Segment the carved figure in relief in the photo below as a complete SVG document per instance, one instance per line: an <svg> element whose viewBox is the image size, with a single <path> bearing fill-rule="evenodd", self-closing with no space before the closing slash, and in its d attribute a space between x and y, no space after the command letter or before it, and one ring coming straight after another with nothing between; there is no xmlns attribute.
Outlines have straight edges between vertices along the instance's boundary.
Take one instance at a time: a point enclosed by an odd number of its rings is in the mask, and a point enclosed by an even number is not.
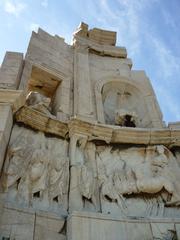
<svg viewBox="0 0 180 240"><path fill-rule="evenodd" d="M138 181L138 187L139 191L150 193L156 193L162 190L163 186L165 189L165 190L171 194L173 193L173 188L174 190L173 184L169 178L168 161L168 159L166 155L165 154L165 150L163 146L156 146L154 150L157 155L151 159L150 158L150 163L151 165L149 166L150 174L149 176L146 176L147 180L143 182ZM149 183L148 181L149 179Z"/></svg>
<svg viewBox="0 0 180 240"><path fill-rule="evenodd" d="M25 187L27 183L28 185L30 197L29 201L31 202L33 198L43 198L43 193L47 186L47 168L49 160L49 158L46 151L45 144L43 141L43 135L41 135L41 137L37 143L36 148L33 152L29 166L24 178L24 183L21 184L22 191Z"/></svg>
<svg viewBox="0 0 180 240"><path fill-rule="evenodd" d="M112 201L113 202L117 202L118 205L122 211L122 212L125 216L127 213L127 207L125 203L125 200L123 196L120 192L117 191L116 187L113 182L111 178L106 178L106 179L102 184L101 190L102 196L108 200Z"/></svg>
<svg viewBox="0 0 180 240"><path fill-rule="evenodd" d="M115 178L117 183L118 180L118 184L116 184L116 187L121 194L142 193L148 193L152 194L160 192L163 188L169 193L172 194L172 200L176 194L175 191L168 164L168 159L164 152L165 150L163 146L158 146L154 148L154 152L158 155L154 156L153 155L147 156L145 156L145 160L141 164L134 167L134 169L131 169L126 166L123 172L121 170L119 174L115 173ZM126 178L123 177L123 175L126 175ZM116 177L120 175L119 179Z"/></svg>
<svg viewBox="0 0 180 240"><path fill-rule="evenodd" d="M126 167L126 169L119 170L115 170L114 172L113 179L116 191L120 194L122 195L125 194L130 194L138 192L136 181L136 179L135 174L131 168Z"/></svg>
<svg viewBox="0 0 180 240"><path fill-rule="evenodd" d="M97 211L99 210L99 203L98 192L97 173L96 159L95 155L96 149L95 144L94 144L91 142L86 142L86 139L81 139L79 142L79 146L83 152L84 154L84 163L82 167L81 166L80 183L80 190L81 194L84 199L89 201L93 204Z"/></svg>
<svg viewBox="0 0 180 240"><path fill-rule="evenodd" d="M148 193L152 194L160 192L163 188L171 195L171 199L170 201L164 200L166 201L166 205L179 205L180 199L180 195L176 190L175 186L177 179L176 181L177 176L174 176L172 167L169 163L170 159L168 159L165 153L165 149L166 150L164 146L156 146L158 147L154 147L154 151L156 154L155 156L151 156L151 159L148 159L150 163L150 165L144 173L144 177L142 177L142 171L140 176L137 172L136 170L137 185L138 191L140 194L141 192Z"/></svg>
<svg viewBox="0 0 180 240"><path fill-rule="evenodd" d="M101 193L103 197L108 198L114 201L116 200L121 209L126 209L126 195L138 194L140 197L142 193L146 193L152 195L160 193L160 195L154 198L159 210L157 211L163 214L164 208L164 204L171 206L176 206L180 205L180 191L178 183L179 179L177 174L180 169L176 163L176 161L171 152L165 147L161 145L156 146L144 148L144 154L143 149L138 154L138 148L131 149L123 151L119 150L112 150L112 147L107 147L104 149L98 150L97 160L99 163L98 168L99 176L98 176L101 188ZM163 189L166 190L167 194L161 192ZM137 159L139 155L140 159ZM131 160L128 159L130 156Z"/></svg>
<svg viewBox="0 0 180 240"><path fill-rule="evenodd" d="M31 137L25 137L21 131L18 136L15 140L10 146L7 152L7 155L5 163L4 172L5 179L6 179L4 183L5 184L5 188L9 188L12 186L17 185L14 187L18 190L19 184L27 169L32 156L32 144L31 146L32 141Z"/></svg>
<svg viewBox="0 0 180 240"><path fill-rule="evenodd" d="M111 202L116 202L124 215L128 214L127 213L127 208L125 202L125 200L121 192L116 188L118 183L117 182L113 177L114 176L115 168L118 172L119 166L121 170L125 162L118 161L119 159L117 152L111 152L112 148L108 147L104 149L103 147L97 151L97 155L98 171L98 178L101 191L101 194L102 198L107 200ZM108 165L110 164L115 166L111 167L113 166L105 166L103 163L104 160ZM111 161L114 159L116 161Z"/></svg>
<svg viewBox="0 0 180 240"><path fill-rule="evenodd" d="M51 114L51 106L50 108L51 99L47 97L46 97L41 94L37 92L30 92L27 97L26 100L27 105L31 107L31 108L36 110L46 115L51 118L55 118L55 116Z"/></svg>
<svg viewBox="0 0 180 240"><path fill-rule="evenodd" d="M51 150L55 153L53 157L51 162L49 162L48 172L49 174L48 194L48 195L50 203L55 202L60 203L62 204L64 199L64 195L67 194L68 188L68 178L69 176L68 171L69 165L69 161L67 157L67 143L68 142L64 141L60 149L59 146L60 145L55 145Z"/></svg>
<svg viewBox="0 0 180 240"><path fill-rule="evenodd" d="M49 206L56 202L61 204L63 208L67 209L67 198L69 175L69 161L67 157L67 152L68 142L54 138L46 138L42 132L34 132L21 127L15 127L13 130L12 136L4 170L4 180L3 182L5 190L7 190L7 197L12 201L17 201L21 205L27 206L31 205L35 207L39 206L42 201L44 205Z"/></svg>

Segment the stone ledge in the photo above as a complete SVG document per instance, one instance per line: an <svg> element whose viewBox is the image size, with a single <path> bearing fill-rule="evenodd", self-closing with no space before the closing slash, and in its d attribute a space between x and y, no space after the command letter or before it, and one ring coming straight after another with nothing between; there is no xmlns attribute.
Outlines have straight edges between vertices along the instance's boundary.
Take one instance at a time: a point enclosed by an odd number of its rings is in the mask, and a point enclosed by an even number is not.
<svg viewBox="0 0 180 240"><path fill-rule="evenodd" d="M81 47L89 48L89 51L92 53L94 53L101 56L106 56L120 58L127 58L127 52L125 47L120 47L107 45L103 45L99 44L87 39L83 38L79 36L76 36L74 44L74 46L78 48L78 46L83 46Z"/></svg>
<svg viewBox="0 0 180 240"><path fill-rule="evenodd" d="M111 214L111 215L100 213L90 212L80 211L82 212L77 211L73 211L68 217L68 220L72 218L73 217L87 218L94 219L109 220L113 221L117 221L129 223L131 222L146 223L154 222L155 223L180 223L180 219L178 218L154 218L130 217L120 217L116 215L116 216Z"/></svg>
<svg viewBox="0 0 180 240"><path fill-rule="evenodd" d="M24 124L29 126L36 130L38 130L46 133L53 134L60 137L66 138L68 133L68 129L67 124L57 120L50 118L43 114L35 110L30 108L30 107L25 106L19 110L16 114L16 121L19 122L24 123Z"/></svg>
<svg viewBox="0 0 180 240"><path fill-rule="evenodd" d="M99 213L73 212L69 217L67 221L67 233L68 239L73 240L85 239L89 240L93 239L94 240L104 239L123 240L132 239L130 240L145 239L175 239L173 238L168 238L165 236L169 236L169 233L173 233L173 237L177 235L177 239L179 239L179 233L180 219L168 218L170 219L148 219L144 218L140 219L122 218L114 216L110 216Z"/></svg>
<svg viewBox="0 0 180 240"><path fill-rule="evenodd" d="M50 118L43 114L29 107L25 106L16 113L16 121L21 122L37 130L64 138L71 137L74 133L79 134L87 136L89 141L96 140L103 141L107 143L120 144L132 144L153 145L162 144L166 146L180 146L180 130L167 128L163 129L151 129L139 128L117 127L115 126L98 124L94 122L89 122L80 120L76 118L72 118L69 122L66 123L58 120Z"/></svg>

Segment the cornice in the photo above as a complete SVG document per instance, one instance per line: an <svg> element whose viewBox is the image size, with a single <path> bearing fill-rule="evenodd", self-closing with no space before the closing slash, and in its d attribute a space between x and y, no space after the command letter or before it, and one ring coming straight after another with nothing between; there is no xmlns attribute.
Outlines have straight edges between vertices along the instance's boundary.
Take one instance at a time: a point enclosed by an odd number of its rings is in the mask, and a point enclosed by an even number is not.
<svg viewBox="0 0 180 240"><path fill-rule="evenodd" d="M76 36L75 40L74 38L74 44L73 44L75 48L88 48L91 53L95 53L101 56L107 56L119 58L127 58L127 52L125 47L120 47L107 45L103 45L96 43L91 40L79 36Z"/></svg>
<svg viewBox="0 0 180 240"><path fill-rule="evenodd" d="M82 135L88 138L89 141L96 140L103 141L107 143L118 144L135 144L152 145L156 145L160 144L171 147L176 146L180 146L180 129L173 129L169 128L159 129L134 128L122 127L107 125L100 124L93 122L82 121L82 120L76 118L72 118L69 122L66 123L58 120L50 118L43 114L29 107L24 106L16 113L15 117L17 122L20 122L25 124L36 130L51 134L64 138L68 138L76 134L78 135Z"/></svg>

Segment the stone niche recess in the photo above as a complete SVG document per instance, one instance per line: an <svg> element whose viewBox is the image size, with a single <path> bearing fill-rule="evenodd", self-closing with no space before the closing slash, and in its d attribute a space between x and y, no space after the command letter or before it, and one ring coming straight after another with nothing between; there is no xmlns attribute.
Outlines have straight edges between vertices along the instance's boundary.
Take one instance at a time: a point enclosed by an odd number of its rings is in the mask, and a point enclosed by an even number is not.
<svg viewBox="0 0 180 240"><path fill-rule="evenodd" d="M180 240L180 122L169 123L167 127L163 121L162 114L150 82L144 71L132 70L132 61L127 56L126 48L116 46L116 32L94 28L89 30L87 24L81 23L73 35L73 42L70 46L59 35L52 36L41 29L32 33L27 52L24 58L22 53L7 52L0 70L0 240L51 240L127 240L152 239Z"/></svg>
<svg viewBox="0 0 180 240"><path fill-rule="evenodd" d="M148 113L148 109L141 93L135 86L130 85L130 84L118 81L116 82L111 82L104 85L102 91L102 98L104 110L104 116L106 125L107 124L123 126L130 127L152 127L152 123L150 113Z"/></svg>

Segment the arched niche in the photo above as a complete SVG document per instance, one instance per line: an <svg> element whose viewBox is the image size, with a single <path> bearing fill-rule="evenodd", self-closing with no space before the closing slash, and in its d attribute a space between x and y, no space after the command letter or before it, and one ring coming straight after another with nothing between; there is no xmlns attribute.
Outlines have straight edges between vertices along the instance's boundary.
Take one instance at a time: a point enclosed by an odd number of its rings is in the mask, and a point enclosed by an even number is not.
<svg viewBox="0 0 180 240"><path fill-rule="evenodd" d="M142 91L131 81L125 78L114 78L110 80L108 79L104 79L98 82L95 87L96 100L97 110L97 114L98 122L113 125L125 126L130 127L137 127L146 128L153 127L151 116L148 109L145 98Z"/></svg>

